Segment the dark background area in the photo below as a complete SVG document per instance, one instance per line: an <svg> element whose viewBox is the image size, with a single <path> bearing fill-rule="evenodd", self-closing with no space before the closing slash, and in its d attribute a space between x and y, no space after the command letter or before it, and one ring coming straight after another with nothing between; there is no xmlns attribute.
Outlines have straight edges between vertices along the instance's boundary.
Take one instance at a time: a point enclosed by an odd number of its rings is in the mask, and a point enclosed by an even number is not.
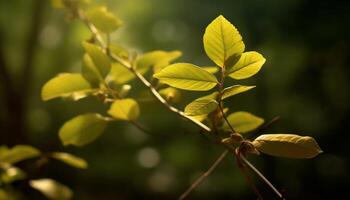
<svg viewBox="0 0 350 200"><path fill-rule="evenodd" d="M349 1L257 0L220 1L204 0L108 0L94 3L104 3L125 22L125 26L112 36L112 41L138 52L143 52L160 49L165 50L181 50L184 54L180 61L190 62L199 65L213 65L203 50L202 37L205 28L217 15L222 14L237 27L243 37L247 51L255 50L264 55L267 60L262 70L254 77L240 84L257 84L257 89L233 98L225 103L234 111L243 110L251 112L268 120L280 115L280 120L265 132L272 133L294 133L313 136L319 143L324 153L311 160L299 160L259 156L249 157L279 189L285 190L287 199L333 199L340 196L348 197L349 182L349 147L348 127L350 103L349 85L350 5ZM80 71L82 52L81 40L89 38L89 31L78 21L68 22L62 11L52 9L48 0L23 0L9 1L1 0L0 7L0 145L30 144L45 151L60 150L71 152L86 159L89 163L88 170L76 170L57 162L49 163L39 176L54 178L71 187L75 192L75 199L174 199L189 186L194 179L211 165L223 150L200 136L197 128L170 112L156 102L141 102L142 115L140 121L153 132L155 136L149 136L122 122L113 123L98 141L81 148L63 147L58 138L58 130L64 122L78 114L98 111L105 114L107 107L101 106L93 97L76 102L56 100L42 102L40 98L41 85L58 73ZM232 156L227 158L209 178L188 199L255 199L254 195L237 168ZM257 186L267 199L275 199L274 195L264 183L256 179ZM28 199L38 199L43 198L37 193L25 190ZM181 108L195 97L184 91L184 104L177 106ZM132 81L138 92L143 88L138 81ZM250 139L256 134L249 134Z"/></svg>

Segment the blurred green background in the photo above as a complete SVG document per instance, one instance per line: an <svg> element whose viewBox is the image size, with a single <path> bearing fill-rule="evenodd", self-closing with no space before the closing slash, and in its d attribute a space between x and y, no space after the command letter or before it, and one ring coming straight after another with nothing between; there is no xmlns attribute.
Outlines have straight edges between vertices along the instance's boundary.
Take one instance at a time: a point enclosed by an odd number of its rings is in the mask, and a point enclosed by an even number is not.
<svg viewBox="0 0 350 200"><path fill-rule="evenodd" d="M217 15L222 14L235 25L242 34L247 50L255 50L263 54L267 60L262 70L255 77L241 83L257 84L257 88L251 92L240 95L227 102L232 111L243 110L251 112L268 120L276 116L282 118L266 132L273 133L294 133L313 136L319 143L324 153L311 160L298 160L260 156L249 157L279 189L284 190L288 199L331 199L339 195L346 195L350 182L349 168L348 129L350 93L349 59L350 31L350 2L341 1L265 0L219 0L104 0L93 4L106 4L126 25L113 35L112 41L137 52L143 52L160 49L165 50L181 50L184 55L180 60L201 65L212 65L203 50L202 37L205 28ZM71 152L86 159L89 163L88 170L76 170L53 160L39 175L54 178L75 190L75 199L176 199L200 173L207 169L223 149L211 143L197 133L198 129L188 122L169 112L155 101L141 103L142 116L140 121L153 132L154 136L147 135L123 122L114 122L97 141L82 148L63 147L58 138L58 130L65 121L78 114L97 111L104 113L107 108L91 97L77 102L54 100L43 103L40 98L41 85L60 72L80 71L82 52L81 41L89 38L89 31L78 21L68 22L62 11L51 8L49 0L24 0L6 1L2 0L0 6L0 144L30 144L45 151L60 150ZM191 195L189 199L255 199L254 195L237 168L233 156L224 161L212 175ZM256 179L257 185L267 200L277 198L264 183ZM42 195L19 184L28 199L43 199ZM184 104L196 97L185 93ZM137 91L143 89L138 81L133 81ZM206 94L198 92L198 96Z"/></svg>

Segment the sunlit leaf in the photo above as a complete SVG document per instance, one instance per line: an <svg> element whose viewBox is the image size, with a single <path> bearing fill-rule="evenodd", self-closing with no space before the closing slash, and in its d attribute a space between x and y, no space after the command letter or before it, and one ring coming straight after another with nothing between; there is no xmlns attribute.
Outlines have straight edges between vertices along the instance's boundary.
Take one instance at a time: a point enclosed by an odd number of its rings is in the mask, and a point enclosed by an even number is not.
<svg viewBox="0 0 350 200"><path fill-rule="evenodd" d="M237 85L233 85L235 86L228 87L223 90L222 99L226 99L227 98L235 95L241 93L245 92L251 89L255 88L255 86L249 86Z"/></svg>
<svg viewBox="0 0 350 200"><path fill-rule="evenodd" d="M96 28L105 33L110 33L116 30L122 25L122 21L110 12L109 12L105 6L100 6L91 9L86 12L86 15L90 22L91 21L96 27Z"/></svg>
<svg viewBox="0 0 350 200"><path fill-rule="evenodd" d="M217 108L218 104L219 103L215 100L201 99L203 100L196 100L192 102L185 107L185 111L186 115L193 116L207 114L213 111Z"/></svg>
<svg viewBox="0 0 350 200"><path fill-rule="evenodd" d="M40 151L37 149L31 146L25 145L16 145L10 149L4 150L3 151L0 156L0 162L12 164L28 159L30 159L36 157L40 155Z"/></svg>
<svg viewBox="0 0 350 200"><path fill-rule="evenodd" d="M4 183L11 183L20 180L24 179L26 176L24 172L19 168L15 167L11 167L4 169L0 176L0 180Z"/></svg>
<svg viewBox="0 0 350 200"><path fill-rule="evenodd" d="M221 15L213 20L207 27L205 31L203 39L205 52L211 60L219 66L223 67L226 65L231 65L231 61L238 59L240 55L244 52L245 47L241 36L235 27L227 20Z"/></svg>
<svg viewBox="0 0 350 200"><path fill-rule="evenodd" d="M82 146L87 144L93 141L99 137L103 132L107 125L108 121L102 116L96 113L90 113L86 114L80 115L71 119L64 124L59 131L59 136L61 140L64 145L69 145Z"/></svg>
<svg viewBox="0 0 350 200"><path fill-rule="evenodd" d="M292 158L312 158L316 156L322 152L322 151L317 143L314 138L307 136L301 136L293 134L265 134L259 136L253 141L253 145L260 151L267 154L274 156L278 156Z"/></svg>
<svg viewBox="0 0 350 200"><path fill-rule="evenodd" d="M99 87L100 83L103 83L104 79L99 72L97 68L93 62L91 58L88 54L85 54L83 58L82 69L82 76L94 87Z"/></svg>
<svg viewBox="0 0 350 200"><path fill-rule="evenodd" d="M246 52L242 54L239 60L229 71L229 76L234 79L238 80L248 78L258 73L262 66L265 62L266 60L262 55L257 52L253 51L249 51L251 52Z"/></svg>
<svg viewBox="0 0 350 200"><path fill-rule="evenodd" d="M211 89L217 85L217 80L215 76L203 69L197 66L187 63L176 63L178 64L173 64L165 68L159 72L153 75L154 77L159 79L160 81L173 87L186 90L201 91L206 91Z"/></svg>
<svg viewBox="0 0 350 200"><path fill-rule="evenodd" d="M159 95L160 93L166 100L171 102L176 103L180 102L182 96L180 91L178 89L170 87L166 88L165 88L159 91Z"/></svg>
<svg viewBox="0 0 350 200"><path fill-rule="evenodd" d="M217 72L218 72L219 68L215 66L209 66L207 67L202 67L202 68L211 73L214 74Z"/></svg>
<svg viewBox="0 0 350 200"><path fill-rule="evenodd" d="M41 96L44 101L59 97L72 98L70 99L77 100L85 97L96 90L92 88L88 82L83 78L81 74L76 74L64 73L58 75L47 82L43 87L41 92Z"/></svg>
<svg viewBox="0 0 350 200"><path fill-rule="evenodd" d="M107 78L108 81L112 81L116 83L117 84L124 84L134 79L135 77L135 75L128 69L123 66L119 63L113 63L112 66L111 71Z"/></svg>
<svg viewBox="0 0 350 200"><path fill-rule="evenodd" d="M250 113L242 111L238 111L238 112L233 113L228 116L228 120L233 128L238 132L240 133L244 133L255 130L257 128L264 123L264 119L256 116ZM227 129L230 127L225 123L224 126Z"/></svg>
<svg viewBox="0 0 350 200"><path fill-rule="evenodd" d="M124 59L128 59L129 58L129 54L128 50L121 46L116 44L111 44L109 47L110 51L116 55Z"/></svg>
<svg viewBox="0 0 350 200"><path fill-rule="evenodd" d="M68 153L62 152L54 152L50 154L51 157L58 160L63 162L69 165L77 168L86 169L88 165L86 161L85 160L81 158Z"/></svg>
<svg viewBox="0 0 350 200"><path fill-rule="evenodd" d="M49 199L54 200L68 200L72 198L73 197L73 193L71 189L64 185L52 179L50 179L44 178L46 179L41 179L31 180L29 183L30 186L35 189L39 191L45 196Z"/></svg>
<svg viewBox="0 0 350 200"><path fill-rule="evenodd" d="M94 71L99 74L98 75L98 76L103 78L107 76L107 75L110 71L111 67L110 59L109 58L103 50L98 46L87 42L83 42L82 44L87 54L90 56L93 63L96 68Z"/></svg>
<svg viewBox="0 0 350 200"><path fill-rule="evenodd" d="M114 101L109 110L108 109L108 114L109 114L115 118L117 119L129 121L130 120L134 120L138 118L140 113L139 105L138 104L134 99L128 98L126 99L118 100Z"/></svg>

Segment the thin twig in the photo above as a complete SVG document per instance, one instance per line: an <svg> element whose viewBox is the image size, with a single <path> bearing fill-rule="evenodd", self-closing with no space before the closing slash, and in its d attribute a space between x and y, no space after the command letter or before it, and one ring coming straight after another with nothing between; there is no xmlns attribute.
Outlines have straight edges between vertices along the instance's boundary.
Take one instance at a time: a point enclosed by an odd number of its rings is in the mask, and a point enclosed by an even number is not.
<svg viewBox="0 0 350 200"><path fill-rule="evenodd" d="M286 199L283 196L273 185L266 177L245 158L244 155L240 154L240 157L243 162L255 173L272 189L277 195L280 198L284 200Z"/></svg>
<svg viewBox="0 0 350 200"><path fill-rule="evenodd" d="M118 62L125 67L131 71L146 87L148 87L151 92L156 98L159 102L160 102L171 111L175 113L197 125L203 129L208 132L212 132L210 128L204 124L188 116L182 111L174 107L167 102L158 92L153 86L145 77L132 67L130 63L124 60L111 52L107 54L114 60ZM80 19L84 22L93 34L95 38L102 47L105 49L106 45L101 36L98 32L94 25L90 23L84 15L82 11L78 11Z"/></svg>
<svg viewBox="0 0 350 200"><path fill-rule="evenodd" d="M227 150L225 150L211 166L207 171L198 178L196 179L194 183L192 183L190 187L177 199L179 200L183 200L197 187L201 184L204 179L210 175L223 160L225 158L229 151Z"/></svg>

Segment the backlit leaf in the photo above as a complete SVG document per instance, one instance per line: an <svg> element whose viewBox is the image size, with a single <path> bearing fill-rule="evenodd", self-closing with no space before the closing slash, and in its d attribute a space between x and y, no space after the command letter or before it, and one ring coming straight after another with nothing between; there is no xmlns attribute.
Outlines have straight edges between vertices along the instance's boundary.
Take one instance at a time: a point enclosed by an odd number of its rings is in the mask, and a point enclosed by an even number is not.
<svg viewBox="0 0 350 200"><path fill-rule="evenodd" d="M227 20L221 15L213 20L207 27L205 31L203 39L205 52L211 60L219 66L223 67L228 64L228 61L238 59L240 55L244 52L245 47L241 36L235 27Z"/></svg>
<svg viewBox="0 0 350 200"><path fill-rule="evenodd" d="M178 64L173 64L163 69L159 72L153 75L154 77L159 79L163 83L167 84L173 87L186 90L201 91L206 91L211 89L217 85L217 80L215 76L203 69L197 66L187 63L176 63Z"/></svg>
<svg viewBox="0 0 350 200"><path fill-rule="evenodd" d="M255 130L257 128L264 123L264 119L263 119L252 114L244 111L240 111L232 113L228 116L228 120L233 128L238 132L240 133L244 133ZM224 127L224 128L228 129L229 127L225 122Z"/></svg>
<svg viewBox="0 0 350 200"><path fill-rule="evenodd" d="M30 186L35 189L39 191L45 196L49 199L54 200L68 200L72 198L73 197L73 193L71 189L64 185L52 179L50 179L44 178L46 179L41 179L31 180L29 183Z"/></svg>
<svg viewBox="0 0 350 200"><path fill-rule="evenodd" d="M193 116L207 114L213 111L217 108L218 104L219 103L215 100L201 99L203 100L196 100L192 102L185 107L185 114L191 116Z"/></svg>
<svg viewBox="0 0 350 200"><path fill-rule="evenodd" d="M245 92L251 89L255 88L255 86L249 86L237 85L233 85L235 86L228 87L223 90L222 99L226 99L227 98L235 95L241 93Z"/></svg>
<svg viewBox="0 0 350 200"><path fill-rule="evenodd" d="M86 114L80 115L71 119L64 124L59 131L59 136L61 140L64 145L69 145L82 146L87 144L93 141L99 137L103 132L107 125L108 121L102 116L96 113L90 113Z"/></svg>
<svg viewBox="0 0 350 200"><path fill-rule="evenodd" d="M135 75L128 69L123 66L119 63L113 63L112 66L111 71L107 77L108 82L109 81L112 81L116 83L117 84L124 84L134 79L135 77Z"/></svg>
<svg viewBox="0 0 350 200"><path fill-rule="evenodd" d="M103 78L107 76L107 75L110 71L111 67L110 59L109 58L103 50L98 46L87 42L83 42L82 44L87 54L90 56L93 63L96 68L94 71L99 74L98 75L98 76Z"/></svg>
<svg viewBox="0 0 350 200"><path fill-rule="evenodd" d="M214 74L217 72L218 72L219 68L218 70L218 67L214 66L209 66L207 67L202 67L202 68L211 73Z"/></svg>
<svg viewBox="0 0 350 200"><path fill-rule="evenodd" d="M140 113L139 105L138 104L134 99L128 98L127 99L117 100L115 100L108 111L108 115L109 114L115 118L117 119L129 121L130 120L134 120L138 118Z"/></svg>
<svg viewBox="0 0 350 200"><path fill-rule="evenodd" d="M99 87L100 83L103 83L104 79L99 72L97 68L93 62L91 58L88 54L85 54L83 58L82 69L82 76L94 87Z"/></svg>
<svg viewBox="0 0 350 200"><path fill-rule="evenodd" d="M85 97L89 94L97 90L95 89L94 89L90 86L89 82L86 81L81 74L80 74L63 73L58 75L47 82L43 87L41 92L41 96L44 101L59 97L72 98L70 99L77 100Z"/></svg>
<svg viewBox="0 0 350 200"><path fill-rule="evenodd" d="M88 165L86 161L85 160L81 158L68 153L62 152L54 152L50 154L51 157L58 160L63 162L73 167L84 169L86 169Z"/></svg>
<svg viewBox="0 0 350 200"><path fill-rule="evenodd" d="M262 55L257 52L253 51L249 51L251 52L246 52L242 54L239 60L229 71L229 76L234 79L238 80L248 78L258 73L262 66L265 62L266 60Z"/></svg>
<svg viewBox="0 0 350 200"><path fill-rule="evenodd" d="M12 164L28 159L30 159L38 156L41 154L39 150L31 146L25 145L17 145L7 150L3 150L0 156L0 162Z"/></svg>
<svg viewBox="0 0 350 200"><path fill-rule="evenodd" d="M110 12L109 12L105 6L100 6L91 9L86 12L86 15L87 17L92 23L96 28L105 33L110 33L116 30L122 25L122 21L120 20Z"/></svg>
<svg viewBox="0 0 350 200"><path fill-rule="evenodd" d="M4 169L2 173L0 175L0 180L4 183L11 183L19 180L23 180L26 176L25 172L23 172L20 168L14 167L11 167Z"/></svg>
<svg viewBox="0 0 350 200"><path fill-rule="evenodd" d="M317 143L314 138L307 136L301 136L293 134L265 134L259 136L253 141L253 145L260 151L267 154L274 156L278 156L292 158L312 158L316 156L322 152L322 151Z"/></svg>

